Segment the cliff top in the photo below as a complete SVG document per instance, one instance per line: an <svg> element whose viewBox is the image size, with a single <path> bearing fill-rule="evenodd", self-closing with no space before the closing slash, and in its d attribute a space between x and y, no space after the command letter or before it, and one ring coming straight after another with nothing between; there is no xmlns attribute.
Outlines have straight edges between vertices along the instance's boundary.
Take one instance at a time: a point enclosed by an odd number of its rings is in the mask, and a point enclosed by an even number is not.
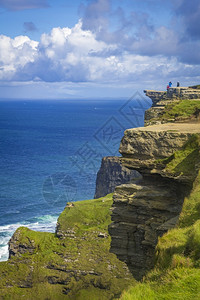
<svg viewBox="0 0 200 300"><path fill-rule="evenodd" d="M155 132L164 131L176 131L182 133L200 133L200 123L164 123L166 124L151 125L146 127L142 127L127 129L127 131L151 131Z"/></svg>
<svg viewBox="0 0 200 300"><path fill-rule="evenodd" d="M152 101L154 106L158 105L156 104L163 100L175 100L188 99L186 100L195 99L200 99L200 89L196 88L188 87L171 87L166 91L162 91L148 90L144 90L144 94L145 93L147 97L151 98Z"/></svg>

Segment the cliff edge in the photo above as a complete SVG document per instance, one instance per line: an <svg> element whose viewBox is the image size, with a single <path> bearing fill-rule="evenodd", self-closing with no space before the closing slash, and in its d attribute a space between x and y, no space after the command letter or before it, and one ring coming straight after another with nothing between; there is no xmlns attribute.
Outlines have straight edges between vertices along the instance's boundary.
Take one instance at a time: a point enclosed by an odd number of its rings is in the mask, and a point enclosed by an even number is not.
<svg viewBox="0 0 200 300"><path fill-rule="evenodd" d="M175 226L181 212L184 199L191 191L193 182L197 175L199 167L199 148L200 124L163 124L163 125L132 129L126 130L120 146L121 160L126 167L137 170L142 175L142 179L135 183L130 183L119 186L115 189L113 198L112 219L113 223L109 227L109 232L112 238L111 245L111 252L115 253L119 259L126 262L130 269L136 279L142 279L146 272L154 267L154 255L159 236L161 236L171 228Z"/></svg>
<svg viewBox="0 0 200 300"><path fill-rule="evenodd" d="M157 245L159 237L177 225L182 209L185 197L190 195L200 167L199 145L200 131L200 124L197 117L193 118L194 113L199 109L199 90L194 93L193 89L185 88L179 89L173 89L168 92L145 91L148 96L153 100L154 106L149 110L162 107L162 117L168 114L174 116L179 105L179 115L186 114L186 118L181 120L173 119L173 123L169 123L169 119L162 119L157 114L157 125L138 128L134 128L126 130L122 139L119 150L122 155L121 159L122 165L133 170L137 170L143 178L134 183L129 183L118 186L115 190L113 198L112 217L113 222L109 227L109 232L111 236L111 252L115 253L120 260L126 262L135 278L140 280L150 270L154 267L155 261L155 249ZM186 100L181 100L176 94L180 95L190 95L190 99ZM185 112L185 107L190 108ZM151 117L147 120L152 121ZM155 114L153 117L155 122Z"/></svg>
<svg viewBox="0 0 200 300"><path fill-rule="evenodd" d="M97 199L68 204L59 218L55 234L36 232L24 227L19 228L14 234L9 243L9 251L10 257L8 261L0 263L0 298L5 299L72 299L81 300L86 299L99 300L115 299L120 297L122 291L131 285L131 289L121 299L143 299L194 299L200 295L200 241L200 171L200 153L199 92L195 93L194 98L186 99L175 97L158 99L154 92L155 100L153 110L147 113L149 124L156 123L156 125L126 130L120 145L121 158L110 157L103 159L103 166L100 172L101 192L107 191L115 186L114 194ZM136 172L141 175L132 181L131 175ZM137 284L134 278L139 280L143 279L143 283ZM108 172L105 178L104 169ZM159 113L155 115L157 108Z"/></svg>

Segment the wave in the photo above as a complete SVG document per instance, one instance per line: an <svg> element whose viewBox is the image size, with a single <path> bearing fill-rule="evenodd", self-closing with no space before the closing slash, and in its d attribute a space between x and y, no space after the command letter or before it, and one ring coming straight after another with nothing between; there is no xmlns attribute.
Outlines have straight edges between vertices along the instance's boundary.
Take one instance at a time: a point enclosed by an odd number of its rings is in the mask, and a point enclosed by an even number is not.
<svg viewBox="0 0 200 300"><path fill-rule="evenodd" d="M0 226L0 261L5 261L7 260L9 255L8 250L8 243L13 234L17 229L18 228L22 226L28 227L30 229L38 231L50 232L54 232L56 226L58 215L46 215L39 217L35 217L26 221L20 223L10 224L4 226Z"/></svg>

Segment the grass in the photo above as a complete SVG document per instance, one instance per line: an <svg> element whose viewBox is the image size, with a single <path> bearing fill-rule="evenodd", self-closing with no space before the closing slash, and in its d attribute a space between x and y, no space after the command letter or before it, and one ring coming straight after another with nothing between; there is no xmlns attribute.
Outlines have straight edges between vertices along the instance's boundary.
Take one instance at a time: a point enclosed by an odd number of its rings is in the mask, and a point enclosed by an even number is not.
<svg viewBox="0 0 200 300"><path fill-rule="evenodd" d="M32 254L27 251L23 254L18 253L18 255L5 262L0 263L0 299L9 299L13 300L24 299L51 300L67 299L78 300L86 299L97 300L99 299L106 300L118 298L123 290L135 282L127 267L123 262L119 261L115 255L109 252L110 244L110 238L108 234L108 226L111 222L110 212L110 208L112 204L112 194L105 197L93 200L82 201L74 203L74 207L66 207L58 219L59 227L59 232L62 231L62 238L58 238L54 233L36 232L24 227L20 227L15 233L16 241L16 245L34 246L34 250ZM70 231L74 231L74 237L67 236ZM104 238L99 237L99 233L104 234Z"/></svg>
<svg viewBox="0 0 200 300"><path fill-rule="evenodd" d="M185 199L178 226L170 231L160 238L156 250L156 266L154 270L147 275L143 282L123 293L121 300L136 300L143 299L168 300L175 299L179 300L200 299L200 220L200 173L199 173L194 183L193 189L189 197ZM145 296L142 298L145 293L149 293L150 298Z"/></svg>
<svg viewBox="0 0 200 300"><path fill-rule="evenodd" d="M197 174L199 163L200 165L200 155L199 151L200 143L200 136L197 134L193 134L181 149L177 151L169 157L165 159L157 160L157 164L162 164L164 167L163 171L164 170L165 172L169 172L177 176L182 175L186 176L192 181L194 180Z"/></svg>
<svg viewBox="0 0 200 300"><path fill-rule="evenodd" d="M178 151L169 158L163 161L167 170L171 172L180 173L187 176L193 174L192 179L194 180L192 190L189 196L185 198L180 216L178 225L169 231L159 239L156 249L156 255L155 268L147 274L142 283L135 285L122 293L121 300L167 300L189 300L200 299L200 171L198 171L200 159L199 154L199 135L193 135L180 151Z"/></svg>
<svg viewBox="0 0 200 300"><path fill-rule="evenodd" d="M127 291L122 294L121 300L173 300L196 300L200 299L200 270L193 268L190 269L186 268L178 268L171 270L167 271L164 276L159 271L155 271L150 275L157 279L154 281L150 281L147 283L143 283L139 284L135 287L133 287Z"/></svg>
<svg viewBox="0 0 200 300"><path fill-rule="evenodd" d="M176 102L166 105L164 112L161 118L161 120L176 119L186 119L190 118L196 114L200 109L200 101L198 100L180 100L178 103Z"/></svg>

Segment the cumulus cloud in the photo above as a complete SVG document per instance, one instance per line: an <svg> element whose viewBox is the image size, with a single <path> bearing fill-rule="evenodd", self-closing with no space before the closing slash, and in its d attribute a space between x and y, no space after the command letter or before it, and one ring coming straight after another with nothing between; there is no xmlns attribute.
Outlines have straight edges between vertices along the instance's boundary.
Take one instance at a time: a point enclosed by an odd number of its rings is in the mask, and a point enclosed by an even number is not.
<svg viewBox="0 0 200 300"><path fill-rule="evenodd" d="M26 36L18 36L13 39L9 37L2 35L0 35L0 67L1 65L0 72L0 79L3 80L12 80L15 75L17 74L18 70L24 67L27 63L32 62L34 61L36 56L37 56L38 52L37 53L38 42L30 40L31 39Z"/></svg>
<svg viewBox="0 0 200 300"><path fill-rule="evenodd" d="M41 8L47 7L49 6L47 0L12 0L0 0L0 7L2 7L6 9L14 11L30 9Z"/></svg>
<svg viewBox="0 0 200 300"><path fill-rule="evenodd" d="M135 51L124 50L119 51L119 45L116 43L107 43L97 38L95 33L89 30L83 30L81 21L72 28L53 28L49 34L43 34L39 43L30 39L26 36L19 36L13 39L3 35L0 36L0 80L35 82L88 82L108 84L122 84L130 82L148 81L154 78L166 78L175 74L180 77L183 73L187 76L191 76L196 74L197 70L178 61L176 57L169 57L159 54L163 49L156 49L156 45L154 46L153 41L149 41L149 47L151 47L153 52L157 51L157 55L150 56L148 51L139 54ZM166 28L160 28L157 33L157 40L163 39L162 44L160 41L160 47L163 48L167 46L166 41L167 37L170 32L166 32ZM135 49L143 47L140 40L138 46L136 40L131 47ZM145 47L145 38L143 41Z"/></svg>

